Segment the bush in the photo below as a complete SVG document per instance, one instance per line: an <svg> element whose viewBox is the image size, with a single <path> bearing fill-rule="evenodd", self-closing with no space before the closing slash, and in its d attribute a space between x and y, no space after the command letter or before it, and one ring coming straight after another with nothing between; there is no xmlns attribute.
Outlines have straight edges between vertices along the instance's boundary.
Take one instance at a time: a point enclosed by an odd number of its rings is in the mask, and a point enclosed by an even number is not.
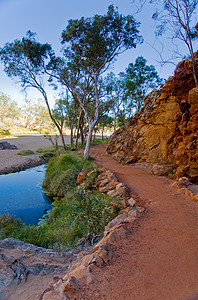
<svg viewBox="0 0 198 300"><path fill-rule="evenodd" d="M17 152L17 155L24 155L25 156L32 155L35 153L31 150L27 149L28 150L19 150L21 151Z"/></svg>
<svg viewBox="0 0 198 300"><path fill-rule="evenodd" d="M55 153L56 151L56 147L54 146L48 146L50 147L38 148L37 147L36 152L39 153L47 153L51 152Z"/></svg>
<svg viewBox="0 0 198 300"><path fill-rule="evenodd" d="M76 186L76 180L78 174L83 168L88 171L93 169L91 161L85 161L81 154L72 152L66 152L57 157L51 158L46 171L46 175L43 183L43 187L47 189L48 192L51 196L64 197L68 190Z"/></svg>
<svg viewBox="0 0 198 300"><path fill-rule="evenodd" d="M8 130L1 128L0 129L0 135L10 135L10 134L9 130Z"/></svg>
<svg viewBox="0 0 198 300"><path fill-rule="evenodd" d="M111 198L106 195L103 195L97 191L91 193L87 192L83 192L79 191L77 195L77 209L74 210L74 214L76 214L75 221L76 226L82 226L83 223L86 228L86 233L90 233L94 235L98 235L101 234L108 222L114 217L115 217L115 211L108 206L108 205L111 200Z"/></svg>

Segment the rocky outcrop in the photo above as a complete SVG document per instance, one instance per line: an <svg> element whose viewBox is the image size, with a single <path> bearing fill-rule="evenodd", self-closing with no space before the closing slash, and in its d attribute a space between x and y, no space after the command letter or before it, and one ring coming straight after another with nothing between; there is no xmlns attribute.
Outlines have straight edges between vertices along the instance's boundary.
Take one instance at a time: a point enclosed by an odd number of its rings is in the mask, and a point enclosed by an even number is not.
<svg viewBox="0 0 198 300"><path fill-rule="evenodd" d="M14 150L19 149L14 145L12 145L6 141L4 142L0 142L0 150Z"/></svg>
<svg viewBox="0 0 198 300"><path fill-rule="evenodd" d="M198 143L197 139L198 131L198 87L196 89L192 73L192 60L184 60L177 65L174 76L169 78L161 89L162 91L154 90L145 98L144 107L133 117L129 121L126 125L118 129L111 137L106 151L117 158L120 162L125 163L148 162L162 164L171 164L173 172L176 177L186 176L197 183L198 179ZM198 61L198 50L195 54L196 60ZM198 74L198 63L197 64L197 76Z"/></svg>
<svg viewBox="0 0 198 300"><path fill-rule="evenodd" d="M190 197L193 201L198 201L198 185L194 184L191 183L188 178L184 177L180 177L178 181L173 182L172 185L173 188L182 189L186 195Z"/></svg>
<svg viewBox="0 0 198 300"><path fill-rule="evenodd" d="M9 299L6 295L9 290L10 285L16 287L20 285L29 281L33 281L32 277L33 278L40 278L41 281L47 276L52 277L59 273L64 274L73 260L77 257L75 248L73 251L70 250L63 252L47 249L29 244L23 242L12 238L0 240L0 299Z"/></svg>

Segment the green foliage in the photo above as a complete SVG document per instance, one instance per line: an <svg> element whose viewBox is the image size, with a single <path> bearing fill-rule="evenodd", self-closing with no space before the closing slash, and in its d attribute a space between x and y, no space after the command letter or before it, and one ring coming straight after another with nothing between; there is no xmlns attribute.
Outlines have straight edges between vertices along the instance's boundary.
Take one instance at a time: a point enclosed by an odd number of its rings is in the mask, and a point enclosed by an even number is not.
<svg viewBox="0 0 198 300"><path fill-rule="evenodd" d="M111 72L106 76L105 81L105 89L107 96L108 101L110 110L109 108L110 115L114 116L113 117L114 132L118 126L123 126L126 122L126 115L128 115L128 111L125 99L124 98L124 93L126 92L126 88L123 73L119 73L117 77L113 72ZM122 122L119 121L122 119Z"/></svg>
<svg viewBox="0 0 198 300"><path fill-rule="evenodd" d="M4 128L0 128L0 135L6 135L10 134L8 130L5 129L8 128L9 128L9 130L13 128L13 125L17 124L19 122L19 118L21 114L21 112L17 105L17 104L15 101L11 100L11 98L2 92L0 92L0 114L1 126Z"/></svg>
<svg viewBox="0 0 198 300"><path fill-rule="evenodd" d="M86 228L88 234L89 233L96 235L100 234L104 229L104 228L111 219L115 216L113 211L108 207L108 205L110 201L110 197L104 196L98 192L96 191L91 193L79 191L77 195L77 205L75 208L74 213L75 217L75 221L74 225L78 227L82 226L83 223Z"/></svg>
<svg viewBox="0 0 198 300"><path fill-rule="evenodd" d="M197 21L195 17L197 13L198 0L151 0L147 2L153 5L154 12L152 17L153 21L154 19L156 31L155 29L156 38L159 39L160 50L156 49L159 55L161 62L161 66L167 63L172 63L180 58L180 59L185 59L186 55L183 51L183 45L186 45L191 58L192 64L192 71L196 87L198 87L198 78L196 72L196 60L194 55L193 42L195 35L195 31L194 27ZM164 41L160 41L160 37L165 34L166 39L171 41L171 45L167 44L164 48ZM143 7L146 1L142 0L137 1L133 0L137 5L139 1L141 7ZM163 53L163 48L167 51ZM169 53L167 57L167 53Z"/></svg>
<svg viewBox="0 0 198 300"><path fill-rule="evenodd" d="M85 18L83 17L79 20L69 20L68 25L62 33L62 43L69 43L69 48L65 53L76 66L76 67L80 68L89 73L91 72L99 74L105 67L106 70L106 65L113 61L116 56L126 50L131 48L135 48L137 43L141 43L142 39L137 28L139 25L131 15L125 16L120 14L115 10L113 5L108 7L107 14L103 16L101 15L96 15L92 18Z"/></svg>
<svg viewBox="0 0 198 300"><path fill-rule="evenodd" d="M128 120L129 119L125 116L129 114L127 113L126 115L125 112L121 110L117 116L117 121L118 127L120 127L126 124Z"/></svg>
<svg viewBox="0 0 198 300"><path fill-rule="evenodd" d="M71 128L72 124L73 125L76 118L76 106L74 97L67 91L67 92L58 99L56 99L53 111L53 115L62 128L64 125L65 124Z"/></svg>
<svg viewBox="0 0 198 300"><path fill-rule="evenodd" d="M46 173L46 176L43 183L44 188L47 188L48 192L53 196L63 197L66 193L68 189L75 186L78 173L83 169L81 168L83 168L87 170L91 170L91 162L89 161L84 161L82 155L78 153L70 152L69 152L61 154L59 157L55 157L51 159L48 165Z"/></svg>
<svg viewBox="0 0 198 300"><path fill-rule="evenodd" d="M126 70L126 74L123 73L124 78L125 82L125 93L124 97L127 99L129 107L133 108L134 106L138 112L139 111L143 103L145 97L148 93L149 91L162 85L163 81L163 79L159 77L159 76L153 65L148 66L146 63L146 59L141 56L136 59L134 64L132 63L131 62Z"/></svg>
<svg viewBox="0 0 198 300"><path fill-rule="evenodd" d="M31 130L36 130L40 131L44 130L46 127L49 135L49 130L55 129L54 128L52 121L49 116L49 114L46 107L44 107L44 103L43 103L42 99L38 99L37 102L31 101L27 99L25 99L25 103L22 107L22 122L24 127Z"/></svg>
<svg viewBox="0 0 198 300"><path fill-rule="evenodd" d="M0 129L0 135L10 135L10 134L9 130L1 128Z"/></svg>
<svg viewBox="0 0 198 300"><path fill-rule="evenodd" d="M85 117L89 127L89 133L84 153L84 158L87 159L89 155L90 144L91 140L91 135L98 120L99 114L100 94L101 76L110 66L115 60L118 55L131 48L135 48L137 44L142 42L142 38L139 34L139 25L131 15L123 16L111 5L105 15L96 15L91 18L85 18L83 17L79 20L69 20L68 25L62 33L62 42L65 46L64 51L65 66L62 70L58 69L57 72L62 84L66 85L69 90L75 95L85 114ZM53 72L55 68L52 63L50 67Z"/></svg>
<svg viewBox="0 0 198 300"><path fill-rule="evenodd" d="M109 140L109 138L104 138L102 139L96 139L91 143L95 145L102 144L108 144Z"/></svg>
<svg viewBox="0 0 198 300"><path fill-rule="evenodd" d="M21 40L16 40L11 43L6 43L4 47L0 49L0 58L4 65L4 70L9 77L14 77L19 78L21 83L22 87L31 86L36 87L38 90L40 84L38 80L43 73L43 65L45 64L45 60L52 54L52 50L50 45L46 43L47 44L41 44L37 42L35 38L35 34L30 31L28 31L25 38L24 36ZM38 77L36 81L37 75Z"/></svg>
<svg viewBox="0 0 198 300"><path fill-rule="evenodd" d="M18 79L24 89L30 88L34 88L38 90L42 95L46 104L49 115L52 121L57 128L59 132L62 137L62 142L64 147L64 138L62 133L62 129L56 121L52 114L48 100L47 94L44 85L44 74L48 73L47 70L47 65L50 59L54 59L55 55L51 47L48 43L42 44L36 41L36 34L28 31L25 38L24 36L21 40L16 40L11 43L6 43L4 47L0 49L0 59L4 66L4 70L9 77L13 78ZM40 114L43 115L43 109L41 109Z"/></svg>
<svg viewBox="0 0 198 300"><path fill-rule="evenodd" d="M34 151L28 149L26 150L21 150L17 152L17 155L26 155L24 156L29 155L35 154L34 153Z"/></svg>
<svg viewBox="0 0 198 300"><path fill-rule="evenodd" d="M44 247L47 247L49 241L48 240L46 236L44 231L39 229L37 226L33 225L26 226L20 219L13 217L15 216L11 216L4 214L0 216L0 239L8 238L9 237L13 237L15 238L23 241L29 243Z"/></svg>
<svg viewBox="0 0 198 300"><path fill-rule="evenodd" d="M50 158L54 156L55 154L51 152L46 152L43 154L43 158Z"/></svg>
<svg viewBox="0 0 198 300"><path fill-rule="evenodd" d="M56 147L54 146L48 146L50 147L45 147L41 148L41 147L36 149L36 152L39 153L51 153L49 152L54 153L56 152ZM58 147L60 150L64 148L62 146L58 146Z"/></svg>

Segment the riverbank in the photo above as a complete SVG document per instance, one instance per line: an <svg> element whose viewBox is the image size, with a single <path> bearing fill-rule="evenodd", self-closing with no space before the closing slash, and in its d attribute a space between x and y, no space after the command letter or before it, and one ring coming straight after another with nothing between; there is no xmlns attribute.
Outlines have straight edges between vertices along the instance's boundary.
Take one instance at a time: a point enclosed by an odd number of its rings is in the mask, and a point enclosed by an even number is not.
<svg viewBox="0 0 198 300"><path fill-rule="evenodd" d="M40 154L36 154L25 156L17 155L18 151L27 149L35 151L37 148L42 147L47 147L52 146L51 142L46 138L42 135L36 135L32 136L23 136L0 139L0 142L4 142L6 141L13 145L14 145L19 149L15 150L0 150L0 174L6 174L23 170L27 168L39 165L44 163L47 161ZM66 143L69 143L69 138L70 137L66 136ZM60 145L60 140L59 143Z"/></svg>

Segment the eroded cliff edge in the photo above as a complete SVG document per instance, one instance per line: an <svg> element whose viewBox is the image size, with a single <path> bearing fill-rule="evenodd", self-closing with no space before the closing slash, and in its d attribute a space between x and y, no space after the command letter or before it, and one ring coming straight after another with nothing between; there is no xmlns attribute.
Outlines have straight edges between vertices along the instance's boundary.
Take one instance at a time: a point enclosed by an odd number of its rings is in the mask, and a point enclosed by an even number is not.
<svg viewBox="0 0 198 300"><path fill-rule="evenodd" d="M174 172L176 177L186 176L198 183L198 144L197 140L198 132L198 88L195 88L192 72L192 64L191 60L184 60L177 65L173 76L168 79L160 91L154 90L146 97L143 108L133 117L129 121L126 125L118 129L111 137L107 148L107 152L115 157L122 163L133 163L146 161L152 163L165 163L172 164L176 167ZM198 50L195 54L197 63L196 70L198 76Z"/></svg>

